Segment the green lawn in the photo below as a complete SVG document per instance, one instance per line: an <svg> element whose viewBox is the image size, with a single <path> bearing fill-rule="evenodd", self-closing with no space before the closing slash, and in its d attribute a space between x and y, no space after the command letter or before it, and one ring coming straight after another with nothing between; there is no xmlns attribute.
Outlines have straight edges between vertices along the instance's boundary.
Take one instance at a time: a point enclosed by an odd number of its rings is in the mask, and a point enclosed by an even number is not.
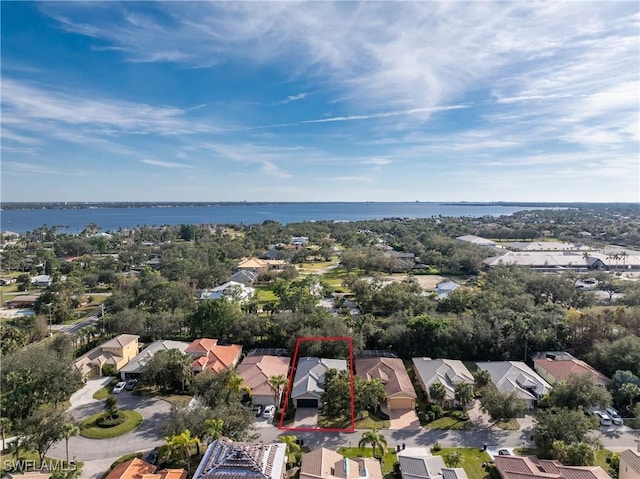
<svg viewBox="0 0 640 479"><path fill-rule="evenodd" d="M383 458L382 465L382 471L385 479L393 479L393 467L397 460L395 450L388 448ZM358 457L372 457L372 449L368 447L361 449L357 447L342 447L337 450L337 452L347 458L352 459Z"/></svg>
<svg viewBox="0 0 640 479"><path fill-rule="evenodd" d="M268 285L256 285L255 288L255 299L258 303L259 307L263 307L266 303L277 303L278 299Z"/></svg>
<svg viewBox="0 0 640 479"><path fill-rule="evenodd" d="M461 453L463 458L463 463L458 467L462 467L466 472L469 478L470 479L488 479L489 475L485 471L481 465L485 462L490 462L491 460L490 456L485 451L474 448L444 448L440 451L432 451L432 454L441 456L448 452L452 452L457 451Z"/></svg>
<svg viewBox="0 0 640 479"><path fill-rule="evenodd" d="M356 429L387 429L390 424L388 420L383 419L372 413L365 412L363 419L356 420L355 425ZM335 418L329 418L322 416L318 416L318 427L327 428L349 428L351 425L351 419L346 417Z"/></svg>
<svg viewBox="0 0 640 479"><path fill-rule="evenodd" d="M428 429L449 430L454 430L473 429L473 422L469 420L463 421L449 416L445 416L435 420L428 424L427 427Z"/></svg>
<svg viewBox="0 0 640 479"><path fill-rule="evenodd" d="M511 419L508 421L497 421L496 426L504 430L519 430L520 426L519 422L515 419Z"/></svg>
<svg viewBox="0 0 640 479"><path fill-rule="evenodd" d="M106 386L100 389L93 394L93 398L97 400L103 400L107 398L107 396L111 394L112 390L115 385L120 380L117 378L113 378L110 383Z"/></svg>
<svg viewBox="0 0 640 479"><path fill-rule="evenodd" d="M106 413L99 413L91 416L82 422L80 435L92 439L105 439L120 436L131 431L140 425L143 420L142 415L135 411L125 410L120 410L118 414L124 414L127 418L125 422L116 426L108 428L105 428L97 426L96 421Z"/></svg>

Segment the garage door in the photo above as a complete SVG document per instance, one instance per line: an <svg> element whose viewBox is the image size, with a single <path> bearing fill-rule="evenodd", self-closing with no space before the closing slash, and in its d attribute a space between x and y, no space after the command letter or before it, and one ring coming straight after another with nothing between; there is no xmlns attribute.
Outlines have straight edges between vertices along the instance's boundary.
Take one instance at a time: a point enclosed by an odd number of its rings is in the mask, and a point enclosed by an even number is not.
<svg viewBox="0 0 640 479"><path fill-rule="evenodd" d="M297 402L297 407L300 408L315 408L317 409L319 405L317 399L298 399Z"/></svg>
<svg viewBox="0 0 640 479"><path fill-rule="evenodd" d="M413 399L409 398L392 398L387 402L389 402L388 406L392 409L413 409L415 404Z"/></svg>

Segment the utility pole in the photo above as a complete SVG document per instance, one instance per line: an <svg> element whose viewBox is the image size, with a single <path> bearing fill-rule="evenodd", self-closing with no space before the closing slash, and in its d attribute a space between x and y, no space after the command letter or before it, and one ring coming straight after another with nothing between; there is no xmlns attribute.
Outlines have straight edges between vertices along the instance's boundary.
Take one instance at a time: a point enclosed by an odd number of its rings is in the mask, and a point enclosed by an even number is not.
<svg viewBox="0 0 640 479"><path fill-rule="evenodd" d="M104 303L101 303L101 316L102 332L103 336L105 333L105 329L104 314L105 316L104 307Z"/></svg>
<svg viewBox="0 0 640 479"><path fill-rule="evenodd" d="M47 303L46 306L48 306L49 310L49 335L51 338L52 334L52 303Z"/></svg>

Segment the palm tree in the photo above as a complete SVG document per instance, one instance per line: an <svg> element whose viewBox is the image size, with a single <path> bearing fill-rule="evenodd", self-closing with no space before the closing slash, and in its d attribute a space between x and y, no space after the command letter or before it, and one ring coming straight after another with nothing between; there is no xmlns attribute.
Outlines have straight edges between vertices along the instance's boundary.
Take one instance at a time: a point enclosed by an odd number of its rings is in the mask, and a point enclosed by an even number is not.
<svg viewBox="0 0 640 479"><path fill-rule="evenodd" d="M300 451L301 448L299 444L296 443L297 439L296 435L284 435L280 436L279 440L287 445L287 453L288 463L292 463L291 456Z"/></svg>
<svg viewBox="0 0 640 479"><path fill-rule="evenodd" d="M3 452L6 448L6 443L5 445L6 435L7 431L9 430L11 426L11 422L8 418L4 417L0 417L0 427L2 438L2 450Z"/></svg>
<svg viewBox="0 0 640 479"><path fill-rule="evenodd" d="M243 378L236 373L232 372L228 375L226 386L228 393L228 398L232 394L240 395L243 390L251 397L251 391L249 387L245 385Z"/></svg>
<svg viewBox="0 0 640 479"><path fill-rule="evenodd" d="M217 418L215 419L209 419L204 422L206 429L205 435L210 440L208 441L212 442L220 438L222 435L224 424L223 419Z"/></svg>
<svg viewBox="0 0 640 479"><path fill-rule="evenodd" d="M73 419L69 417L67 422L64 423L63 428L63 436L65 440L66 452L66 463L69 464L69 439L74 436L79 435L80 429L78 425Z"/></svg>
<svg viewBox="0 0 640 479"><path fill-rule="evenodd" d="M481 389L486 386L491 382L491 376L488 370L481 369L477 369L473 374L475 382L476 389Z"/></svg>
<svg viewBox="0 0 640 479"><path fill-rule="evenodd" d="M432 402L434 402L442 407L442 405L446 397L446 393L447 393L446 389L443 384L439 382L435 382L430 385L429 390L429 397Z"/></svg>
<svg viewBox="0 0 640 479"><path fill-rule="evenodd" d="M626 260L629 255L626 251L621 251L619 254L619 259L622 259L624 265L626 266Z"/></svg>
<svg viewBox="0 0 640 479"><path fill-rule="evenodd" d="M378 434L376 427L370 431L367 431L363 433L358 445L360 449L364 449L367 444L370 444L372 448L372 456L375 457L376 448L380 448L382 454L383 456L387 446L387 442L385 438L382 434Z"/></svg>
<svg viewBox="0 0 640 479"><path fill-rule="evenodd" d="M451 468L455 468L461 465L463 461L463 457L461 451L451 451L443 454L443 459L447 467Z"/></svg>
<svg viewBox="0 0 640 479"><path fill-rule="evenodd" d="M269 377L268 382L269 386L271 387L274 392L274 401L277 409L279 408L282 399L281 396L284 389L287 383L287 379L282 375L273 376Z"/></svg>
<svg viewBox="0 0 640 479"><path fill-rule="evenodd" d="M473 386L468 383L460 383L455 386L455 398L465 409L469 402L473 399Z"/></svg>
<svg viewBox="0 0 640 479"><path fill-rule="evenodd" d="M165 441L167 442L167 459L171 458L176 454L182 453L186 463L187 471L190 472L190 466L191 448L194 446L199 447L200 441L197 437L192 437L190 431L187 429L181 433L170 437L165 437Z"/></svg>

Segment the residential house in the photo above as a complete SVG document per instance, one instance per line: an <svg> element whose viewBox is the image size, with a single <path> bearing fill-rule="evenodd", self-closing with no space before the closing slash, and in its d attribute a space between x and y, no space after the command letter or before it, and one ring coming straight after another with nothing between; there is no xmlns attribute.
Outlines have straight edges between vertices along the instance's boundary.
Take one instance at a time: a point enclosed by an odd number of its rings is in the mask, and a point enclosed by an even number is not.
<svg viewBox="0 0 640 479"><path fill-rule="evenodd" d="M107 474L105 479L186 479L187 475L187 471L183 469L165 469L158 471L155 465L146 462L138 458L134 458L117 465Z"/></svg>
<svg viewBox="0 0 640 479"><path fill-rule="evenodd" d="M286 266L287 262L283 260L274 260L254 258L245 258L236 265L236 271L250 271L259 275L272 270L282 270Z"/></svg>
<svg viewBox="0 0 640 479"><path fill-rule="evenodd" d="M588 364L581 360L577 359L570 354L565 352L543 352L533 355L534 370L544 379L550 384L567 381L571 375L582 375L587 374L591 376L598 386L605 387L611 384L611 380Z"/></svg>
<svg viewBox="0 0 640 479"><path fill-rule="evenodd" d="M445 298L454 291L460 288L460 285L453 281L442 282L437 284L434 290L439 300Z"/></svg>
<svg viewBox="0 0 640 479"><path fill-rule="evenodd" d="M247 287L252 287L255 283L257 281L258 275L257 273L247 270L242 270L233 274L228 278L227 282L234 282L242 284Z"/></svg>
<svg viewBox="0 0 640 479"><path fill-rule="evenodd" d="M299 479L332 479L336 478L347 479L383 479L380 463L375 459L371 458L360 458L348 459L333 450L322 448L303 455Z"/></svg>
<svg viewBox="0 0 640 479"><path fill-rule="evenodd" d="M138 335L122 334L100 345L79 357L74 363L77 370L85 377L95 374L102 375L104 365L110 365L117 372L138 354L139 348Z"/></svg>
<svg viewBox="0 0 640 479"><path fill-rule="evenodd" d="M402 479L469 479L463 468L447 468L441 456L433 456L427 448L414 447L404 449L397 454Z"/></svg>
<svg viewBox="0 0 640 479"><path fill-rule="evenodd" d="M215 300L224 298L231 301L240 302L244 302L250 299L255 293L255 289L251 287L248 287L241 283L233 281L229 281L212 289L203 291L200 297L200 300Z"/></svg>
<svg viewBox="0 0 640 479"><path fill-rule="evenodd" d="M31 279L31 283L36 287L50 287L53 282L53 278L49 275L39 275L32 278Z"/></svg>
<svg viewBox="0 0 640 479"><path fill-rule="evenodd" d="M12 309L13 308L33 308L40 295L41 294L35 294L33 295L22 295L16 296L10 300L5 303L5 307Z"/></svg>
<svg viewBox="0 0 640 479"><path fill-rule="evenodd" d="M529 409L533 409L540 398L551 390L550 384L541 377L534 371L522 362L514 361L497 361L493 362L477 362L478 369L483 369L488 371L494 384L498 390L504 393L516 392L517 396L525 401Z"/></svg>
<svg viewBox="0 0 640 479"><path fill-rule="evenodd" d="M304 236L293 236L290 241L290 244L294 246L300 247L307 246L309 243L309 238Z"/></svg>
<svg viewBox="0 0 640 479"><path fill-rule="evenodd" d="M640 439L636 440L637 446L636 451L628 449L619 453L619 474L618 479L636 479L640 478Z"/></svg>
<svg viewBox="0 0 640 479"><path fill-rule="evenodd" d="M410 271L414 267L415 263L415 254L406 252L399 252L394 250L384 251L383 256L394 260L394 265L392 269L393 272L401 272Z"/></svg>
<svg viewBox="0 0 640 479"><path fill-rule="evenodd" d="M192 367L194 373L210 370L217 373L236 366L242 353L242 346L233 344L229 345L219 345L217 339L201 338L194 341L186 348L184 352L193 358Z"/></svg>
<svg viewBox="0 0 640 479"><path fill-rule="evenodd" d="M0 278L0 286L4 286L12 284L15 284L17 281L18 280L14 277L2 277L4 278Z"/></svg>
<svg viewBox="0 0 640 479"><path fill-rule="evenodd" d="M286 444L280 443L235 442L223 436L209 445L192 479L283 479L286 474Z"/></svg>
<svg viewBox="0 0 640 479"><path fill-rule="evenodd" d="M556 461L548 460L541 460L534 456L518 457L520 456L495 456L495 464L503 479L611 479L609 475L599 466L565 466ZM639 476L631 476L636 478Z"/></svg>
<svg viewBox="0 0 640 479"><path fill-rule="evenodd" d="M238 366L236 370L237 374L243 378L244 383L251 391L252 404L265 406L275 404L274 391L268 382L270 378L278 375L288 378L288 373L290 362L290 357L263 355L248 355Z"/></svg>
<svg viewBox="0 0 640 479"><path fill-rule="evenodd" d="M456 403L455 398L455 389L456 385L462 383L475 384L473 376L466 367L460 360L444 359L433 359L425 357L413 358L414 371L418 382L430 401L429 390L430 386L435 383L440 383L445 387L446 395L443 403L445 407L454 407Z"/></svg>
<svg viewBox="0 0 640 479"><path fill-rule="evenodd" d="M297 407L317 408L321 407L321 397L324 390L324 376L328 369L335 369L339 371L348 370L346 361L337 359L328 359L313 357L300 357L296 366L293 385L291 393L291 398Z"/></svg>
<svg viewBox="0 0 640 479"><path fill-rule="evenodd" d="M416 401L417 395L402 360L398 358L381 357L379 358L368 358L356 359L355 366L357 375L367 380L378 379L384 384L387 397L386 406L389 409L414 409Z"/></svg>
<svg viewBox="0 0 640 479"><path fill-rule="evenodd" d="M495 247L497 246L496 242L491 240L474 235L463 235L465 236L460 236L456 238L458 240L471 243L477 246L491 247Z"/></svg>
<svg viewBox="0 0 640 479"><path fill-rule="evenodd" d="M563 251L508 251L504 254L483 260L483 264L490 268L503 264L525 266L540 272L569 270L584 271L595 269L605 269L610 270L629 269L636 270L640 269L640 253L636 252L629 253L622 259L615 255L589 251L568 250Z"/></svg>
<svg viewBox="0 0 640 479"><path fill-rule="evenodd" d="M189 343L179 341L165 340L157 340L150 344L133 358L123 367L120 370L121 379L124 380L134 378L138 378L144 370L149 361L160 351L167 351L172 349L176 349L185 354L185 351L189 345Z"/></svg>
<svg viewBox="0 0 640 479"><path fill-rule="evenodd" d="M504 246L512 250L525 251L582 251L580 252L591 251L591 248L583 245L565 242L547 241L538 242L536 241L531 241L527 242L510 242L504 243Z"/></svg>

